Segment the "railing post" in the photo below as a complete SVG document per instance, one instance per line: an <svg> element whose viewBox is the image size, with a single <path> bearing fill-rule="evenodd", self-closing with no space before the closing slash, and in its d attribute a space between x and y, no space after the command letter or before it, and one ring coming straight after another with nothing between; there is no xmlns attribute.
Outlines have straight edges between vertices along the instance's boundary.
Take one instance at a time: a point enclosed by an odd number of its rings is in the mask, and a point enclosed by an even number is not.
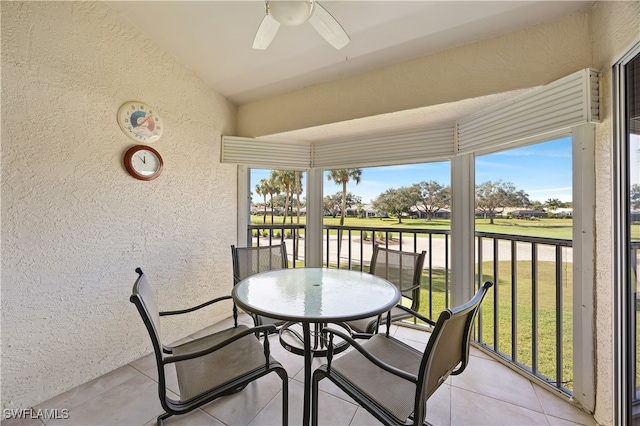
<svg viewBox="0 0 640 426"><path fill-rule="evenodd" d="M563 295L562 264L562 249L560 246L556 246L556 275L555 279L556 291L556 367L556 373L557 387L562 390L563 384L563 303Z"/></svg>
<svg viewBox="0 0 640 426"><path fill-rule="evenodd" d="M531 341L532 349L532 371L534 375L537 375L539 370L538 365L539 330L538 332L539 316L538 311L539 307L538 288L539 277L538 260L538 252L536 243L532 243L531 249L532 263L531 279L532 293L532 337Z"/></svg>
<svg viewBox="0 0 640 426"><path fill-rule="evenodd" d="M512 283L511 302L511 323L512 342L511 355L514 362L518 362L518 329L517 325L518 317L518 304L517 295L518 291L517 266L517 241L511 241L511 279Z"/></svg>

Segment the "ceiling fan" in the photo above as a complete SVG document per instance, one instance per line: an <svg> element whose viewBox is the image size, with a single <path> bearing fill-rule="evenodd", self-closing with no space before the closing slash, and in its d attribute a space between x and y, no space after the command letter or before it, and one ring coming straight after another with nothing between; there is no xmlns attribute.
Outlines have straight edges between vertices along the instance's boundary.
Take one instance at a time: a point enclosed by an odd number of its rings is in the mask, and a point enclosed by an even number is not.
<svg viewBox="0 0 640 426"><path fill-rule="evenodd" d="M350 42L350 38L342 27L330 13L315 0L265 0L265 15L259 27L254 40L253 49L263 50L267 48L275 37L280 25L291 26L298 26L308 21L324 39L337 49L341 49Z"/></svg>

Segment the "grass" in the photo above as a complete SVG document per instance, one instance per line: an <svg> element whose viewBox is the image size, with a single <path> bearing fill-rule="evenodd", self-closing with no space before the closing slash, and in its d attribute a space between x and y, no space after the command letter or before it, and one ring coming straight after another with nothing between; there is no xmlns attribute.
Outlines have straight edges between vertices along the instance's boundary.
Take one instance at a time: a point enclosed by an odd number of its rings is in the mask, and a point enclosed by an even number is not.
<svg viewBox="0 0 640 426"><path fill-rule="evenodd" d="M516 219L495 219L494 224L490 224L488 219L475 219L476 231L501 233L513 235L542 236L553 238L572 239L572 219L564 219L546 218L538 220ZM344 226L363 227L379 227L396 229L403 232L418 229L450 230L450 219L434 219L429 221L424 219L403 219L402 223L398 223L397 219L387 218L357 218L347 217ZM340 218L325 217L323 223L330 226L339 226ZM256 225L264 224L262 215L251 215L251 224ZM283 216L275 216L274 224L282 224ZM306 224L306 217L300 216L300 224ZM271 217L267 216L266 224L271 225ZM288 218L287 224L291 223ZM297 219L294 218L294 225Z"/></svg>
<svg viewBox="0 0 640 426"><path fill-rule="evenodd" d="M533 292L531 275L532 261L519 261L517 268L516 315L515 321L516 333L516 349L514 354L512 346L513 339L512 326L514 322L512 304L511 261L502 261L498 263L499 277L497 299L495 285L489 292L482 305L482 317L481 342L493 348L530 371L534 370L554 383L559 379L565 388L572 390L573 364L572 271L569 263L565 265L562 278L562 346L562 362L561 377L557 378L556 359L557 353L556 346L556 301L555 262L538 261L537 316L537 333L538 337L537 358L537 366L533 366L533 348L532 344L533 328ZM419 313L436 321L438 314L447 307L449 289L447 288L445 271L441 269L433 269L430 274L425 270L422 276L420 307ZM494 319L496 302L497 306L498 343L495 341L494 332L496 323ZM493 271L493 262L485 262L483 266L485 271ZM405 300L404 304L409 306L411 301ZM368 272L368 265L363 268ZM493 277L485 277L484 281ZM360 265L352 266L359 269Z"/></svg>
<svg viewBox="0 0 640 426"><path fill-rule="evenodd" d="M533 332L533 294L531 275L531 261L519 261L517 267L516 318L513 317L512 303L511 262L502 260L498 265L500 278L498 284L497 301L495 287L490 290L482 305L482 318L481 341L507 357L521 364L530 371L534 371L532 338ZM555 266L553 262L539 261L538 265L537 314L538 358L535 370L553 382L557 381L556 364L556 297ZM573 352L572 289L572 269L569 264L564 266L562 288L562 375L559 379L567 389L572 389L573 366L572 361ZM441 311L446 308L446 300L445 275L443 270L434 270L430 277L427 270L423 273L421 295L420 313L435 320ZM494 341L496 300L498 308L497 312L498 342ZM516 332L516 348L514 353L512 346L513 338L512 325L515 321ZM483 266L484 270L493 271L493 262L486 262ZM483 281L493 277L486 277Z"/></svg>
<svg viewBox="0 0 640 426"><path fill-rule="evenodd" d="M533 369L533 348L532 344L533 328L533 296L537 298L538 372L554 381L559 380L570 390L573 373L572 357L573 353L573 318L572 269L571 264L563 264L562 283L556 283L555 262L538 261L538 288L535 294L532 287L531 271L532 265L531 261L518 261L517 266L517 289L515 297L516 310L512 309L511 261L501 261L497 264L499 269L497 322L499 342L495 342L494 331L496 324L494 312L496 302L495 287L483 304L482 331L482 341L516 361ZM562 329L562 339L561 346L563 363L561 377L557 378L556 364L557 346L557 312L561 307ZM556 301L557 285L561 286L562 303L559 308ZM517 337L515 353L512 347L513 338L512 327L514 323ZM493 262L487 262L482 266L488 271L493 271ZM516 311L517 318L512 317Z"/></svg>
<svg viewBox="0 0 640 426"><path fill-rule="evenodd" d="M534 349L532 345L534 315L531 270L531 261L518 261L516 274L517 280L517 291L515 299L517 319L513 317L512 302L511 261L500 261L497 288L497 300L495 296L495 287L490 291L483 304L481 341L525 367L547 377L553 382L560 380L565 388L572 389L573 321L572 269L571 264L563 264L562 279L562 340L561 344L562 356L561 377L557 378L556 358L557 352L557 321L555 263L538 261L537 318L537 335L538 339L537 366L534 366ZM572 220L544 218L539 220L513 219L495 219L492 225L488 219L475 219L476 231L564 239L572 239ZM445 272L441 270L424 271L422 283L420 313L433 319L446 307L447 293ZM400 231L409 232L413 229L450 230L450 220L435 219L430 221L422 219L403 219L401 224L395 219L373 218L346 218L344 226L390 228ZM632 240L640 240L640 223L634 223L631 228ZM640 345L636 345L637 358L636 383L640 383ZM339 226L339 218L324 217L324 225ZM484 262L483 271L493 271L493 262ZM263 224L262 216L252 216L252 224ZM636 330L638 341L640 341L640 313ZM512 344L514 335L512 330L514 322L516 341L515 353ZM300 223L304 224L306 217L300 217ZM276 217L275 222L282 222L282 217ZM498 326L497 341L494 332ZM498 308L495 313L496 301Z"/></svg>
<svg viewBox="0 0 640 426"><path fill-rule="evenodd" d="M494 224L490 224L489 219L475 219L476 231L500 233L512 235L519 235L566 239L572 239L572 219L554 218L545 218L536 220L518 219L505 219L499 218L494 220ZM346 217L345 226L394 228L400 231L408 231L412 229L423 229L450 230L450 219L434 219L430 221L423 219L404 219L400 225L396 218L360 218ZM634 223L631 227L631 240L640 240L640 223ZM340 218L325 217L323 221L324 225L339 226ZM251 215L251 224L256 225L264 224L262 215ZM274 224L281 224L283 217L278 215L274 219ZM306 216L300 216L300 224L306 224ZM271 217L267 216L266 224L271 224ZM294 217L292 222L296 223L297 218ZM288 217L287 223L291 223Z"/></svg>

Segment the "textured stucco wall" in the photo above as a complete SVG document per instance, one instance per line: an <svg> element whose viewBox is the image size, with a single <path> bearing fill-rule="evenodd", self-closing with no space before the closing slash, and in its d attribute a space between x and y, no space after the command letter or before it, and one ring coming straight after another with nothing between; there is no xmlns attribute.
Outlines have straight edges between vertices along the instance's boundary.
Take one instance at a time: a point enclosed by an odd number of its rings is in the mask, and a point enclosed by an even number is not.
<svg viewBox="0 0 640 426"><path fill-rule="evenodd" d="M600 90L600 114L602 122L596 128L595 164L596 168L596 230L595 277L594 288L596 299L595 337L596 351L596 406L595 417L602 424L613 424L613 386L614 370L613 347L613 290L616 283L612 282L612 212L613 198L612 192L613 132L612 99L613 93L612 66L636 43L640 42L640 1L631 2L597 2L593 10L591 23L594 58L594 67L601 71Z"/></svg>
<svg viewBox="0 0 640 426"><path fill-rule="evenodd" d="M2 255L1 286L2 308L2 407L26 408L122 365L152 350L136 308L128 301L137 266L143 267L157 290L161 309L186 307L229 292L232 283L230 249L236 235L236 167L219 163L220 134L235 134L236 108L216 93L211 92L194 73L163 52L107 7L95 2L1 2L2 71ZM162 176L146 183L129 177L121 163L124 151L136 143L125 136L116 124L117 107L129 100L140 100L154 106L164 118L164 136L151 145L160 152L166 165ZM166 323L164 340L173 341L230 314L230 304L191 317L188 322Z"/></svg>
<svg viewBox="0 0 640 426"><path fill-rule="evenodd" d="M440 104L513 90L534 87L548 83L591 65L591 46L589 40L589 13L579 13L551 23L542 24L494 38L473 43L350 77L301 89L276 97L243 105L238 108L238 136L254 137L415 108Z"/></svg>

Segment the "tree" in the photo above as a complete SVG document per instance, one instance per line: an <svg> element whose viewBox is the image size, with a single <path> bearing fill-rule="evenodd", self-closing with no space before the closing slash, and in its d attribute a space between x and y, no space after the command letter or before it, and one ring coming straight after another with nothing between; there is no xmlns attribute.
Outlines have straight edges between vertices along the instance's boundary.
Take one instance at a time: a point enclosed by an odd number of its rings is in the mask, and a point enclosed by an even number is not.
<svg viewBox="0 0 640 426"><path fill-rule="evenodd" d="M266 214L267 202L267 196L269 193L268 182L266 179L262 179L256 186L255 189L256 193L263 196L264 204L264 208L263 223L266 223L266 218L267 212Z"/></svg>
<svg viewBox="0 0 640 426"><path fill-rule="evenodd" d="M362 170L358 168L353 169L337 169L329 171L328 180L332 181L337 184L342 184L342 198L341 211L340 226L344 226L344 221L347 205L346 203L347 199L347 183L351 180L356 183L356 185L360 183L361 179Z"/></svg>
<svg viewBox="0 0 640 426"><path fill-rule="evenodd" d="M302 190L301 180L303 176L303 172L299 171L294 171L294 180L295 182L294 191L296 195L296 223L299 224L300 222L300 212L301 204L300 197ZM296 242L295 247L294 260L298 260L299 256L300 240L300 234L299 230L295 233L296 237Z"/></svg>
<svg viewBox="0 0 640 426"><path fill-rule="evenodd" d="M450 192L449 187L444 187L437 182L432 180L427 182L425 181L413 185L412 187L416 194L416 206L419 210L424 212L427 216L427 220L431 220L434 213L450 205Z"/></svg>
<svg viewBox="0 0 640 426"><path fill-rule="evenodd" d="M640 209L640 184L635 184L631 186L630 193L630 202L631 208L635 210Z"/></svg>
<svg viewBox="0 0 640 426"><path fill-rule="evenodd" d="M402 187L398 189L392 188L385 191L372 201L373 206L378 210L383 211L396 216L398 219L398 223L402 223L402 214L410 212L411 207L415 205L415 190L411 187Z"/></svg>
<svg viewBox="0 0 640 426"><path fill-rule="evenodd" d="M536 200L537 201L532 201L529 207L534 210L543 210L545 209L545 205L541 202Z"/></svg>
<svg viewBox="0 0 640 426"><path fill-rule="evenodd" d="M275 223L274 222L274 195L280 195L280 190L274 181L272 176L267 180L265 182L265 189L270 196L271 216L271 224Z"/></svg>
<svg viewBox="0 0 640 426"><path fill-rule="evenodd" d="M507 207L524 207L530 204L528 196L523 190L517 190L513 184L509 182L505 182L499 180L495 182L488 181L476 186L476 207L484 212L490 219L490 223L494 224L494 218L496 213L501 213Z"/></svg>
<svg viewBox="0 0 640 426"><path fill-rule="evenodd" d="M295 176L295 172L291 171L276 170L271 172L271 176L273 180L276 184L281 189L285 196L283 224L287 222L286 221L289 209L289 200L293 198L294 185L296 180Z"/></svg>
<svg viewBox="0 0 640 426"><path fill-rule="evenodd" d="M293 191L296 196L296 210L297 222L299 225L300 219L300 211L301 205L300 196L302 192L302 186L301 181L303 177L303 172L299 171L294 171L294 182L295 182Z"/></svg>
<svg viewBox="0 0 640 426"><path fill-rule="evenodd" d="M544 207L547 208L547 211L554 211L558 209L562 204L562 203L559 199L555 198L549 198L551 199L547 199L544 203Z"/></svg>
<svg viewBox="0 0 640 426"><path fill-rule="evenodd" d="M325 210L332 212L335 218L335 211L341 208L336 206L344 205L348 208L362 204L362 200L360 196L357 196L349 192L346 194L346 198L343 199L343 195L342 192L337 192L336 194L324 196L323 203Z"/></svg>

